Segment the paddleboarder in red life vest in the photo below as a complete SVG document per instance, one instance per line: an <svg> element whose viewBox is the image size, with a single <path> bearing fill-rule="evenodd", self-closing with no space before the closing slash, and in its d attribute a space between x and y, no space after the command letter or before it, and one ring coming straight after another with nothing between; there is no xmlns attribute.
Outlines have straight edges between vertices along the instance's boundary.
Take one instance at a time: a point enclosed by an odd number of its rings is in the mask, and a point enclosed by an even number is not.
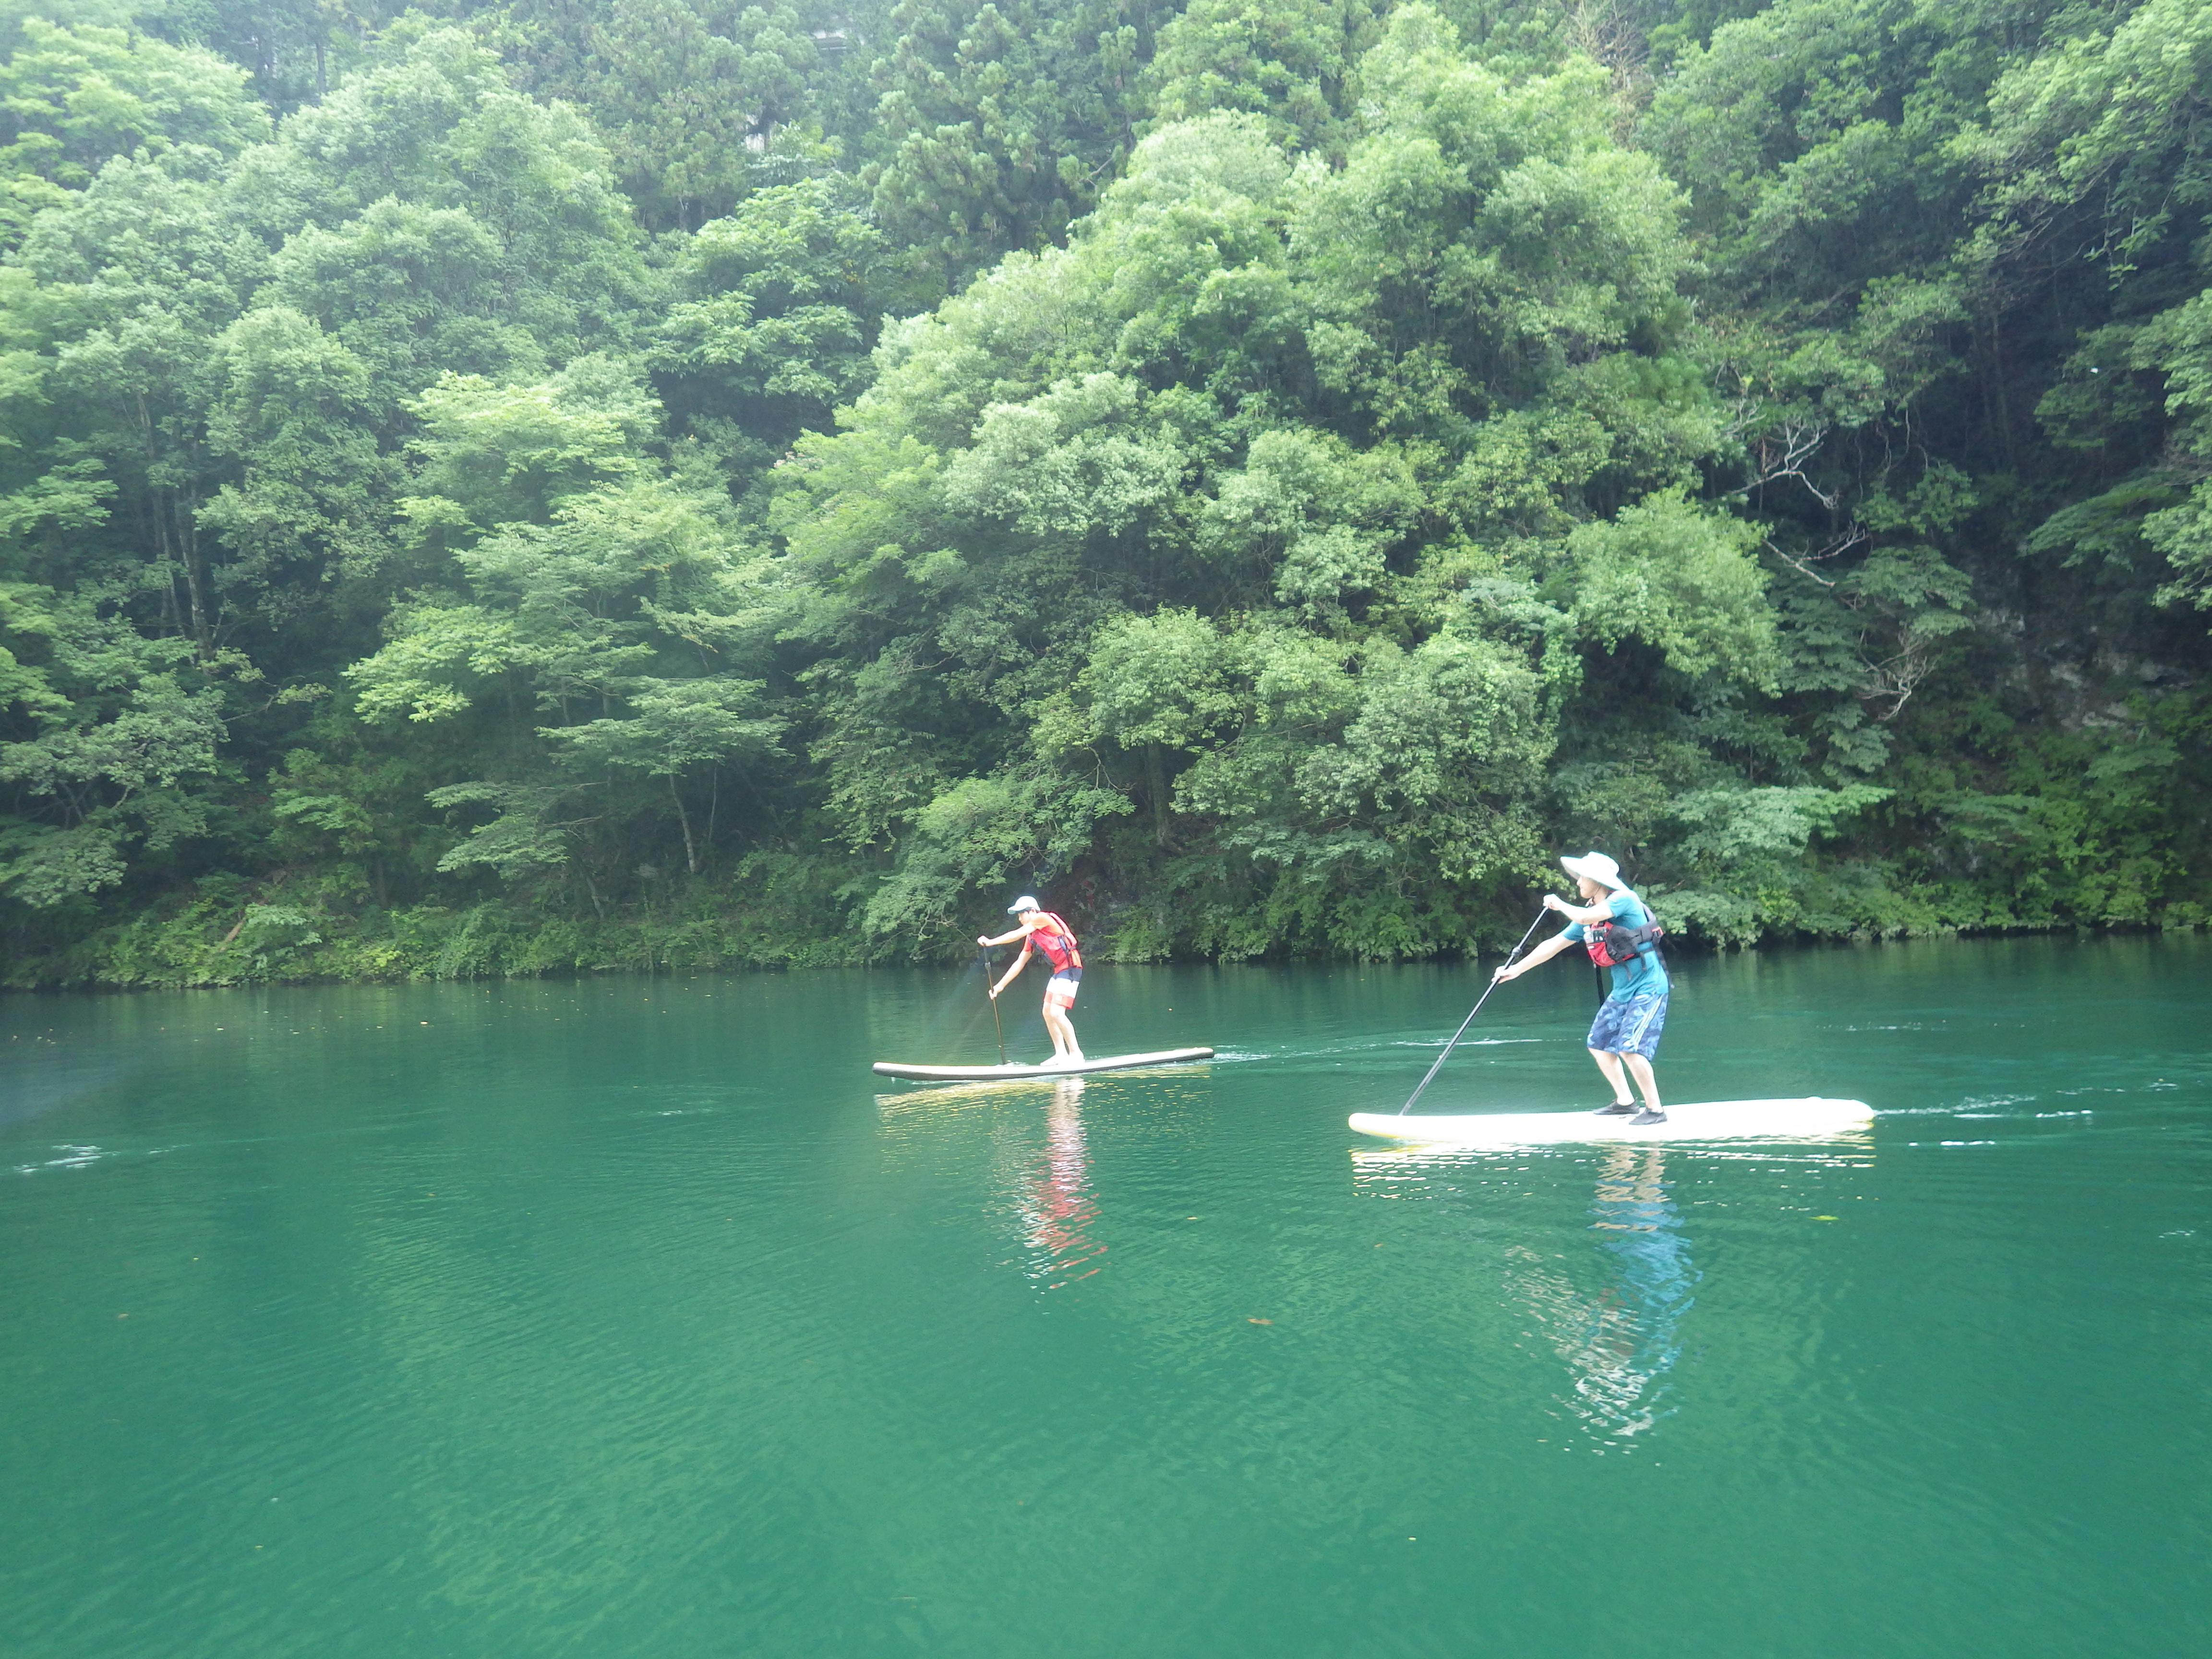
<svg viewBox="0 0 2212 1659"><path fill-rule="evenodd" d="M1599 1109L1596 1115L1626 1116L1634 1127L1666 1122L1652 1065L1666 1016L1669 981L1656 945L1660 932L1642 900L1628 888L1614 860L1595 851L1581 857L1563 857L1559 863L1577 880L1581 906L1547 893L1542 903L1566 919L1570 926L1512 965L1498 968L1493 979L1509 981L1579 943L1600 966L1610 967L1613 981L1586 1039L1589 1050L1613 1090L1613 1103ZM1632 1077L1643 1096L1640 1113L1627 1084Z"/></svg>
<svg viewBox="0 0 2212 1659"><path fill-rule="evenodd" d="M996 938L979 936L978 945L988 948L1021 939L1022 951L989 994L994 1000L1022 971L1036 951L1043 953L1052 970L1043 994L1043 1018L1054 1044L1053 1062L1081 1061L1084 1058L1068 1014L1078 993L1082 962L1075 935L1063 919L1042 908L1036 896L1024 896L1008 908L1021 925L1017 930Z"/></svg>

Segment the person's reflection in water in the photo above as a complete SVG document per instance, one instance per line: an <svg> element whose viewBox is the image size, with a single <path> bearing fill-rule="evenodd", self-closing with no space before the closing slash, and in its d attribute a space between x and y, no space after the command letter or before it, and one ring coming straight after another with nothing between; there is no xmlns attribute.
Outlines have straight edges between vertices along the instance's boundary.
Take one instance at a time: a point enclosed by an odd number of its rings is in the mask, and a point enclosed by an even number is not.
<svg viewBox="0 0 2212 1659"><path fill-rule="evenodd" d="M1024 1241L1031 1253L1029 1272L1048 1289L1058 1289L1097 1272L1106 1247L1087 1231L1097 1217L1097 1205L1089 1189L1087 1149L1079 1109L1085 1085L1079 1077L1056 1081L1048 1109L1048 1136L1044 1155L1026 1179L1021 1212Z"/></svg>
<svg viewBox="0 0 2212 1659"><path fill-rule="evenodd" d="M1593 1229L1603 1235L1603 1248L1617 1262L1611 1284L1590 1300L1553 1310L1556 1345L1576 1370L1577 1412L1594 1432L1611 1436L1632 1436L1650 1427L1658 1417L1664 1378L1680 1354L1679 1323L1692 1305L1698 1273L1689 1259L1678 1212L1667 1196L1662 1147L1624 1146L1609 1149L1601 1167L1592 1208Z"/></svg>

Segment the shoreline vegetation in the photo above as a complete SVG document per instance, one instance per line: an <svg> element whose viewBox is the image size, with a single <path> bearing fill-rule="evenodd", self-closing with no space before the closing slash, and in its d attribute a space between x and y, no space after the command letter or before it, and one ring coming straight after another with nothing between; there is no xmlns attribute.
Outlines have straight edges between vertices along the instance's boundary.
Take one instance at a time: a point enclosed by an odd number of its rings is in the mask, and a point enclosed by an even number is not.
<svg viewBox="0 0 2212 1659"><path fill-rule="evenodd" d="M974 945L957 938L935 951L885 946L854 934L823 938L808 934L803 907L731 914L707 902L688 909L678 900L658 915L603 922L569 915L535 915L494 900L462 911L426 906L394 913L356 912L334 919L276 904L224 902L201 898L169 915L141 915L90 938L82 946L0 979L0 990L216 988L255 984L296 985L755 971L972 963ZM2205 924L2191 918L2097 926L1990 915L1969 890L1895 906L1881 927L1813 925L1734 942L1737 949L2067 933L2198 933ZM1085 949L1095 963L1149 963L1180 960L1170 951L1134 950L1110 926ZM1264 952L1200 958L1220 964L1333 959ZM1494 957L1511 942L1504 939L1424 958L1457 961L1480 949ZM1705 938L1686 942L1688 949L1732 948Z"/></svg>
<svg viewBox="0 0 2212 1659"><path fill-rule="evenodd" d="M1568 850L1612 853L1684 949L2007 931L2202 927L2212 841L2212 9L2191 0L1916 8L1902 0L537 0L407 9L73 0L0 18L0 987L153 987L958 961L1012 891L1043 892L1100 961L1419 960L1502 951Z"/></svg>

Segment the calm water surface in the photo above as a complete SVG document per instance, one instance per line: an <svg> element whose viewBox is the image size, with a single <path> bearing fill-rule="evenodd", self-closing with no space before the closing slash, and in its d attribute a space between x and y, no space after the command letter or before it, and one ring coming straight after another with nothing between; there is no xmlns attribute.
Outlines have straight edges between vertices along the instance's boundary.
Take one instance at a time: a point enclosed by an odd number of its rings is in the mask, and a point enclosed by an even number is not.
<svg viewBox="0 0 2212 1659"><path fill-rule="evenodd" d="M1819 1147L1406 1154L1351 1135L1347 1111L1396 1107L1474 998L1470 969L1091 969L1078 1016L1093 1054L1210 1042L1223 1058L1192 1071L949 1091L881 1084L867 1060L996 1058L975 970L0 1000L0 1648L17 1659L613 1656L1451 1656L2088 1659L2207 1652L2208 1385L2212 1371L2212 944L2133 939L1907 945L1688 962L1680 975L1661 1075L1678 1100L1825 1092L1880 1109L1869 1137ZM1564 962L1501 992L1422 1105L1436 1110L1585 1107L1601 1096L1579 1045L1590 981ZM1019 1053L1044 1051L1032 984L1007 1005Z"/></svg>

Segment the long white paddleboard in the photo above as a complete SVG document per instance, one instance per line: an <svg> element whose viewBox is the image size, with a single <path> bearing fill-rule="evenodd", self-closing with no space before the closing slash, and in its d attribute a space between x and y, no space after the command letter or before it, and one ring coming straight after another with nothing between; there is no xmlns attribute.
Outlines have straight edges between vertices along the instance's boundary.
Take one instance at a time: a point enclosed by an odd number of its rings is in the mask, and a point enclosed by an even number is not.
<svg viewBox="0 0 2212 1659"><path fill-rule="evenodd" d="M969 1067L876 1062L872 1068L875 1073L893 1078L929 1081L1020 1079L1073 1075L1210 1059L1215 1051L1209 1048L1190 1048L1092 1059L1066 1063L1015 1064Z"/></svg>
<svg viewBox="0 0 2212 1659"><path fill-rule="evenodd" d="M1813 1097L1695 1103L1668 1106L1666 1123L1635 1128L1626 1117L1594 1115L1587 1111L1456 1115L1403 1115L1361 1112L1349 1117L1350 1127L1364 1133L1400 1140L1473 1146L1661 1140L1758 1139L1784 1141L1824 1138L1869 1128L1873 1110L1863 1102Z"/></svg>

